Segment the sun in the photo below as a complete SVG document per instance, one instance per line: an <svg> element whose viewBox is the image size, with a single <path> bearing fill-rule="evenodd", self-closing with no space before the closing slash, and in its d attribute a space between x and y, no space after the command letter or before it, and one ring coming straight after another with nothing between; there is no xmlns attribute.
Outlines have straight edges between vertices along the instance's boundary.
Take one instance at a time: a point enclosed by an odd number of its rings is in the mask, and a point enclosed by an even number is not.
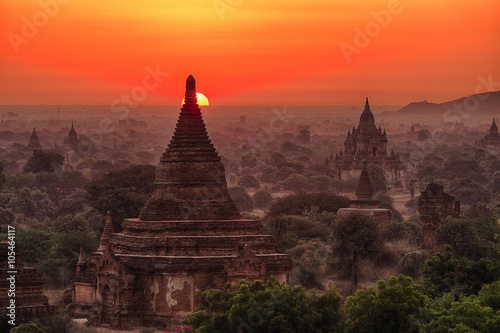
<svg viewBox="0 0 500 333"><path fill-rule="evenodd" d="M209 106L209 102L207 97L201 93L198 92L196 93L198 105L201 106ZM183 98L181 105L183 105L185 101Z"/></svg>

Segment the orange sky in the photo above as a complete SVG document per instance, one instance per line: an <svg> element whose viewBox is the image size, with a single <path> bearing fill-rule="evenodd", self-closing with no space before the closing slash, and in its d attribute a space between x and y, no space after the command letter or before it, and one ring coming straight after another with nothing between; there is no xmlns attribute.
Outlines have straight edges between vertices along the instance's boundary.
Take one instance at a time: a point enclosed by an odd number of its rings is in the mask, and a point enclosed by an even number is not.
<svg viewBox="0 0 500 333"><path fill-rule="evenodd" d="M147 93L140 98L140 104L178 104L182 98L185 78L191 73L196 77L199 91L205 94L212 104L316 104L360 105L368 95L374 105L403 104L424 99L439 102L474 93L479 83L478 77L492 75L493 81L500 81L500 0L471 0L366 0L176 0L41 0L40 3L59 3L52 16L44 14L38 0L0 0L0 104L111 104L134 91ZM346 61L340 44L355 46L356 26L363 31L367 26L372 28L370 40ZM148 89L141 88L150 67L169 73L155 88L150 80ZM389 22L383 27L376 22L371 12L389 11L393 11ZM27 30L25 22L36 23L36 32ZM218 13L214 4L221 5Z"/></svg>

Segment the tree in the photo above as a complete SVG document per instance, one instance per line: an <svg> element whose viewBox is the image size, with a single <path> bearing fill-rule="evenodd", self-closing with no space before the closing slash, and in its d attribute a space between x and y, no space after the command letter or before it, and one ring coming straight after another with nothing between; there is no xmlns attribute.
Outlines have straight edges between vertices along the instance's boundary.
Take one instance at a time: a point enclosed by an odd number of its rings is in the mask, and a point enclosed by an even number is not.
<svg viewBox="0 0 500 333"><path fill-rule="evenodd" d="M336 194L328 193L306 193L302 192L302 193L295 194L276 199L271 206L268 213L269 216L292 215L302 215L303 212L314 207L318 208L320 212L325 211L335 213L341 208L349 207L349 200L347 197Z"/></svg>
<svg viewBox="0 0 500 333"><path fill-rule="evenodd" d="M419 328L415 320L415 314L418 314L420 309L425 306L429 301L427 297L422 291L420 286L413 283L411 278L400 275L397 277L392 276L388 282L381 280L377 283L378 293L371 286L364 290L357 290L354 296L349 296L344 306L344 311L346 315L345 332L367 333L388 332L419 332Z"/></svg>
<svg viewBox="0 0 500 333"><path fill-rule="evenodd" d="M459 257L466 257L472 259L478 259L485 256L489 253L489 247L480 238L474 225L470 220L453 218L449 216L440 222L434 234L434 239L437 245L450 245L455 255Z"/></svg>
<svg viewBox="0 0 500 333"><path fill-rule="evenodd" d="M307 293L303 287L299 286L292 287L288 285L278 283L275 278L270 277L266 282L258 281L251 282L241 281L236 290L232 291L229 283L225 284L223 290L211 289L198 293L201 304L196 310L188 315L185 323L195 328L198 333L248 332L295 333L310 332L314 333L327 332L339 332L341 322L340 305L341 297L335 289L329 289L323 294Z"/></svg>
<svg viewBox="0 0 500 333"><path fill-rule="evenodd" d="M256 178L254 176L250 175L242 175L238 181L238 185L241 186L249 188L253 188L257 189L260 188L260 184Z"/></svg>
<svg viewBox="0 0 500 333"><path fill-rule="evenodd" d="M64 162L64 156L53 152L45 152L41 150L34 150L33 154L27 162L23 169L23 173L33 172L31 173L46 172L54 172L60 168L61 168Z"/></svg>
<svg viewBox="0 0 500 333"><path fill-rule="evenodd" d="M477 294L483 284L491 283L500 279L500 263L497 259L482 258L477 261L473 261L466 258L454 259L451 247L445 246L443 254L437 253L430 259L426 261L424 269L422 271L424 292L432 297L439 296L449 292L453 292L457 296L463 293L467 295L473 294Z"/></svg>
<svg viewBox="0 0 500 333"><path fill-rule="evenodd" d="M485 203L489 202L492 196L491 192L488 188L469 178L464 178L454 182L450 186L450 194L454 196L456 200L464 204L471 204L479 202Z"/></svg>
<svg viewBox="0 0 500 333"><path fill-rule="evenodd" d="M35 324L28 323L24 323L10 329L9 333L45 333L45 331L40 328Z"/></svg>
<svg viewBox="0 0 500 333"><path fill-rule="evenodd" d="M500 313L487 306L483 306L479 298L474 295L469 297L461 296L459 302L452 302L450 305L443 308L440 313L436 314L434 319L423 327L422 332L442 333L457 332L468 332L497 333L500 326Z"/></svg>
<svg viewBox="0 0 500 333"><path fill-rule="evenodd" d="M252 198L248 193L244 187L238 186L236 187L230 187L228 188L228 192L231 198L234 202L236 206L239 211L245 211L249 212L253 211L254 203Z"/></svg>
<svg viewBox="0 0 500 333"><path fill-rule="evenodd" d="M121 231L121 223L124 218L137 217L148 198L152 193L154 189L155 167L147 165L137 165L129 168L111 172L105 175L102 180L90 182L86 188L88 195L86 198L89 204L104 215L109 210L111 211L113 224L116 231Z"/></svg>
<svg viewBox="0 0 500 333"><path fill-rule="evenodd" d="M302 175L298 174L292 174L286 178L282 183L284 189L296 192L301 192L308 189L308 181L306 177Z"/></svg>
<svg viewBox="0 0 500 333"><path fill-rule="evenodd" d="M358 258L374 257L380 252L383 247L383 243L380 237L377 224L368 216L352 213L340 218L334 225L333 230L333 234L335 242L336 251L339 255L342 261L350 260L352 275L352 290L356 290L358 281L358 268L357 264Z"/></svg>
<svg viewBox="0 0 500 333"><path fill-rule="evenodd" d="M256 208L262 209L266 209L267 208L272 204L273 199L272 194L266 191L260 190L255 193L253 197L253 200Z"/></svg>

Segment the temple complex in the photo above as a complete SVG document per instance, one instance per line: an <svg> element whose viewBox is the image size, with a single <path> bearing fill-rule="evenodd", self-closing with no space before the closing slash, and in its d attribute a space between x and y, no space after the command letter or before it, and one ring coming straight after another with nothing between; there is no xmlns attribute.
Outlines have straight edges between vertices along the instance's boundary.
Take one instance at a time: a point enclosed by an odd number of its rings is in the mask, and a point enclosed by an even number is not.
<svg viewBox="0 0 500 333"><path fill-rule="evenodd" d="M423 249L427 249L434 250L433 233L436 230L437 226L442 219L448 216L458 218L460 214L460 201L455 201L454 197L444 192L444 189L442 185L435 183L430 183L422 193L418 201L418 209L422 224L424 239L422 246Z"/></svg>
<svg viewBox="0 0 500 333"><path fill-rule="evenodd" d="M387 143L388 143L386 131L376 127L374 116L370 109L368 98L366 98L365 107L361 115L357 129L353 125L352 132L349 129L344 144L344 149L334 155L333 152L327 160L336 171L339 179L346 178L350 178L358 175L362 168L363 161L367 160L370 164L380 166L385 170L387 179L393 181L399 181L401 176L402 164L398 157L392 149L388 155L387 150Z"/></svg>
<svg viewBox="0 0 500 333"><path fill-rule="evenodd" d="M70 147L75 148L79 142L80 141L76 132L74 128L73 122L70 130L67 136L64 141L64 145Z"/></svg>
<svg viewBox="0 0 500 333"><path fill-rule="evenodd" d="M15 299L15 323L25 322L35 318L45 317L59 314L57 306L48 304L48 297L43 294L43 286L45 281L37 269L26 267L18 260L22 259L22 255L18 249L16 249L15 267L10 267L7 255L2 255L8 253L8 242L0 242L0 250L2 254L0 257L0 306L1 310L0 313L4 313L9 305L11 299ZM15 286L14 290L15 296L9 297L9 291L11 282L9 279L13 274L15 277Z"/></svg>
<svg viewBox="0 0 500 333"><path fill-rule="evenodd" d="M191 74L186 81L185 100L172 138L157 166L154 193L144 206L138 218L125 219L122 224L123 231L119 233L114 232L109 211L98 249L87 260L81 254L74 282L72 302L69 307L75 316L87 317L92 324L121 328L143 324L163 326L193 310L199 303L195 291L222 287L225 282L236 284L242 279L250 280L263 279L273 276L285 283L292 264L289 255L277 253L275 240L272 236L260 234L261 224L258 220L241 219L240 215L228 193L224 167L207 133L200 109L197 103L195 81Z"/></svg>
<svg viewBox="0 0 500 333"><path fill-rule="evenodd" d="M42 147L39 141L35 128L34 127L28 143L27 147L34 149L42 149Z"/></svg>
<svg viewBox="0 0 500 333"><path fill-rule="evenodd" d="M480 146L479 147L492 149L496 148L500 148L500 136L494 117L489 132L485 137L484 137L477 141L476 142L476 146Z"/></svg>
<svg viewBox="0 0 500 333"><path fill-rule="evenodd" d="M380 201L376 200L373 200L373 188L369 177L366 159L363 163L363 166L357 188L355 192L356 198L355 200L350 200L350 208L340 208L337 213L340 218L351 213L355 213L372 217L377 224L388 224L392 223L393 217L392 211L388 209L379 208Z"/></svg>

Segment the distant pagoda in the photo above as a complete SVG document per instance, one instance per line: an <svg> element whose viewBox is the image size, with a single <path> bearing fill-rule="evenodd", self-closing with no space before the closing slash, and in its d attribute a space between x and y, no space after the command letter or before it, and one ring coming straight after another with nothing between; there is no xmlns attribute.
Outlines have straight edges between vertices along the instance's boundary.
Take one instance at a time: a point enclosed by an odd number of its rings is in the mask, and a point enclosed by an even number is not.
<svg viewBox="0 0 500 333"><path fill-rule="evenodd" d="M73 121L71 127L71 128L67 136L64 141L64 145L67 146L74 148L76 147L79 142L80 141L76 132L74 128L74 126Z"/></svg>
<svg viewBox="0 0 500 333"><path fill-rule="evenodd" d="M355 192L356 200L350 200L350 208L340 208L336 214L340 217L353 213L355 213L372 217L375 222L379 224L391 224L393 219L393 214L391 210L383 208L379 208L380 201L373 199L374 192L369 176L366 159L364 160L360 178Z"/></svg>
<svg viewBox="0 0 500 333"><path fill-rule="evenodd" d="M489 132L486 136L477 141L476 142L476 146L493 149L496 148L500 148L500 136L497 125L496 126L495 118L493 118L492 124L491 124Z"/></svg>
<svg viewBox="0 0 500 333"><path fill-rule="evenodd" d="M39 141L35 128L34 127L30 138L27 147L34 149L38 149L38 150L42 149L42 147Z"/></svg>
<svg viewBox="0 0 500 333"><path fill-rule="evenodd" d="M98 250L86 261L81 255L75 276L72 302L69 307L74 315L88 317L92 324L123 328L140 323L165 325L187 314L199 304L195 291L222 287L225 282L236 284L242 279L251 280L264 280L273 275L281 282L285 282L292 263L289 255L277 253L275 240L272 236L260 234L262 226L259 221L242 219L227 191L224 167L207 134L196 97L195 79L190 75L186 82L185 102L182 107L175 132L157 167L154 193L144 206L138 218L126 218L122 224L123 231L119 233L114 232L109 211Z"/></svg>
<svg viewBox="0 0 500 333"><path fill-rule="evenodd" d="M357 128L353 126L352 133L349 129L344 144L344 149L334 155L331 154L327 161L337 171L338 179L349 178L359 175L364 160L367 160L370 164L379 166L384 169L390 181L397 181L401 178L402 163L392 149L389 155L387 152L387 143L388 143L386 131L376 127L374 116L370 108L368 98L366 98L364 110L361 114Z"/></svg>

